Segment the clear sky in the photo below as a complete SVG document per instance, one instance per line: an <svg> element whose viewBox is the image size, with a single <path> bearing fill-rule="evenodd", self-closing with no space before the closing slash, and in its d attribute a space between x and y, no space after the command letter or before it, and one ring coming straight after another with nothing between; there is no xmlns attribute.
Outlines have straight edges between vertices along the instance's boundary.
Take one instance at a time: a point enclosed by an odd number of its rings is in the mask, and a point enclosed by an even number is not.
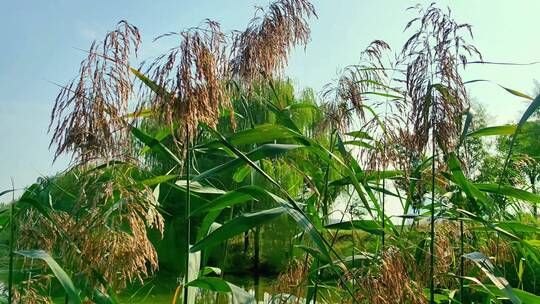
<svg viewBox="0 0 540 304"><path fill-rule="evenodd" d="M52 151L48 150L49 137L47 130L50 114L58 89L52 82L63 84L76 75L80 60L86 55L78 49L86 49L94 39L99 39L120 20L125 19L140 28L143 40L141 59L150 58L166 50L162 43L152 43L152 39L160 34L197 25L207 17L222 23L224 30L243 29L253 14L253 5L265 6L269 1L241 0L162 0L150 1L128 0L102 0L84 1L62 0L13 0L3 2L0 12L0 156L0 191L11 187L10 177L14 177L16 188L28 185L41 175L51 175L67 166L66 158L52 163ZM312 41L306 50L299 49L294 52L287 73L299 87L311 87L318 91L335 76L338 69L358 61L359 53L374 39L385 39L395 50L400 48L406 36L401 30L414 13L404 9L417 3L430 4L426 1L384 0L313 0L320 18L311 20ZM501 0L439 1L440 6L450 6L457 21L471 23L475 33L475 44L483 53L485 60L515 62L530 62L540 60L540 43L538 15L540 11L540 0L505 1ZM512 88L530 93L533 88L533 79L540 79L540 65L520 67L498 66L478 66L468 68L464 79L488 79ZM499 123L515 120L526 106L524 102L493 85L478 83L470 87L471 95L486 106L487 110Z"/></svg>

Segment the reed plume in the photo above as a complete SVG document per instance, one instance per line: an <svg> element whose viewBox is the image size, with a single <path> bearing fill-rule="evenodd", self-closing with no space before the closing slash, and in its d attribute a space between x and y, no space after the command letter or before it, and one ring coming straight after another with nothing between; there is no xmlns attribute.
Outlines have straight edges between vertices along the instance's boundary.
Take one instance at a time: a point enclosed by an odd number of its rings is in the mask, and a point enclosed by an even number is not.
<svg viewBox="0 0 540 304"><path fill-rule="evenodd" d="M325 105L330 111L327 116L334 128L344 132L351 128L354 123L364 126L373 122L376 117L366 117L367 108L374 106L377 102L373 97L372 93L385 89L386 77L388 76L387 69L391 68L385 64L383 56L391 50L389 45L385 42L381 40L374 40L361 54L359 64L352 65L348 66L339 74L337 79L325 85L322 96L326 100Z"/></svg>
<svg viewBox="0 0 540 304"><path fill-rule="evenodd" d="M217 22L207 20L203 27L192 28L182 32L163 35L180 37L180 45L159 57L147 68L147 73L163 92L150 91L151 97L150 105L158 115L159 119L166 122L181 140L184 131L193 134L200 122L215 128L223 108L228 110L233 127L235 126L233 109L230 101L233 91L228 84L233 81L250 87L253 83L265 77L271 78L285 67L289 53L296 44L306 45L309 40L310 32L306 18L316 14L313 7L307 0L281 0L272 3L262 17L253 17L245 31L241 32L236 31L230 36L223 33Z"/></svg>
<svg viewBox="0 0 540 304"><path fill-rule="evenodd" d="M398 303L403 304L408 303L421 304L428 303L420 285L411 278L411 264L406 260L410 260L407 254L394 247L390 247L381 255L381 264L377 274L367 275L361 279L361 293L358 294L358 299L366 301L366 303L381 304L389 304Z"/></svg>
<svg viewBox="0 0 540 304"><path fill-rule="evenodd" d="M51 116L49 130L53 135L49 146L56 145L55 158L64 153L72 153L76 162L85 162L95 159L108 159L121 157L129 152L129 134L126 129L124 117L128 109L128 102L132 87L129 68L129 57L132 52L136 53L140 43L140 35L138 29L125 21L120 21L115 30L109 32L102 43L94 42L89 49L87 57L82 61L78 77L62 88L55 101Z"/></svg>
<svg viewBox="0 0 540 304"><path fill-rule="evenodd" d="M254 81L263 77L272 78L275 74L279 74L287 64L288 57L292 49L296 45L306 46L310 39L311 32L306 19L316 15L314 7L308 0L278 0L271 4L261 17L256 15L249 23L247 28L242 32L236 32L233 38L231 59L229 63L232 77L248 85Z"/></svg>
<svg viewBox="0 0 540 304"><path fill-rule="evenodd" d="M227 69L225 57L226 39L217 22L207 20L204 27L193 28L177 33L172 33L157 37L173 36L178 37L180 41L178 47L173 48L167 53L158 57L148 68L147 73L157 84L162 92L149 91L153 97L149 103L160 120L167 123L172 130L182 129L192 135L200 122L214 127L220 115L220 108L232 109L228 96L225 79Z"/></svg>
<svg viewBox="0 0 540 304"><path fill-rule="evenodd" d="M425 150L429 140L429 133L435 128L435 134L439 147L446 152L454 149L461 130L461 117L469 106L469 101L465 86L459 73L459 68L467 64L470 57L481 57L480 52L471 44L467 42L463 35L464 29L472 39L472 30L470 24L459 24L452 18L450 10L445 11L432 5L424 9L419 6L416 7L421 17L414 18L406 26L406 30L416 25L416 29L404 45L400 54L405 58L406 65L404 82L406 87L407 102L409 106L412 123L412 134L411 138L416 144L411 146L418 152Z"/></svg>
<svg viewBox="0 0 540 304"><path fill-rule="evenodd" d="M20 221L18 246L21 250L39 248L52 253L62 258L64 267L69 266L85 275L92 286L100 286L100 282L94 278L94 270L103 275L111 285L117 288L125 288L127 284L136 280L142 282L143 278L151 274L158 269L157 254L147 234L147 229L154 229L162 234L164 227L164 221L157 209L158 204L150 188L132 179L133 167L114 166L111 168L82 171L74 170L69 176L78 179L74 186L81 191L68 211L65 206L52 209L48 217L30 207L19 214ZM72 244L66 244L66 238L72 241Z"/></svg>

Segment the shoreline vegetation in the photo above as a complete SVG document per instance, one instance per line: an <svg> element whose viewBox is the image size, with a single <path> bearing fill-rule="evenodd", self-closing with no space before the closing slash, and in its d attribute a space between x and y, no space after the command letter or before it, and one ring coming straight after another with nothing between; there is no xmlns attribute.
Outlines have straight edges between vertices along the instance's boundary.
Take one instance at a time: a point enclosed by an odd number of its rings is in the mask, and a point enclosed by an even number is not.
<svg viewBox="0 0 540 304"><path fill-rule="evenodd" d="M245 29L224 33L217 22L207 19L201 26L159 36L178 44L151 62L135 67L132 61L143 46L138 28L124 19L100 41L92 43L75 78L61 88L52 110L49 132L56 156L71 156L70 167L54 176L43 177L27 187L20 197L0 207L0 303L170 303L174 304L381 303L540 303L540 233L537 206L540 202L537 187L540 171L540 89L531 95L484 80L463 81L461 74L468 65L488 64L474 45L471 25L454 20L450 10L435 5L411 7L412 19L405 27L406 43L398 50L381 40L375 40L362 52L358 63L349 65L317 95L313 89L296 90L284 72L292 48L308 46L311 35L310 23L317 21L316 8L307 0L276 0L258 11ZM474 102L467 89L472 82L495 86L502 96L514 95L527 102L527 108L515 124L492 125L483 106ZM389 214L390 206L399 206L403 214ZM11 190L1 192L0 199L7 201Z"/></svg>

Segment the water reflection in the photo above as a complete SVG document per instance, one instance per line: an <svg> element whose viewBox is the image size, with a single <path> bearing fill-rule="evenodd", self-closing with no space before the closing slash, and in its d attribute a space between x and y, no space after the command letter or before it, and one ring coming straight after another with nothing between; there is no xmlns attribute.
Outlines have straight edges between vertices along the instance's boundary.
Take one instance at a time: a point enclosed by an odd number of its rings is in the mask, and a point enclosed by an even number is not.
<svg viewBox="0 0 540 304"><path fill-rule="evenodd" d="M239 299L234 297L234 295L230 293L217 293L204 290L198 290L197 296L195 304L237 304L241 303L256 304L293 304L306 303L305 298L299 298L293 295L278 292L275 288L277 277L261 277L259 278L230 276L225 278L232 283L245 290L250 297L250 300L243 298ZM333 295L326 294L326 298L331 298L332 302L328 302L321 299L318 299L316 303L325 304L334 303L338 303Z"/></svg>
<svg viewBox="0 0 540 304"><path fill-rule="evenodd" d="M282 304L305 303L305 300L286 294L278 294L275 289L275 285L277 277L264 277L256 278L249 276L232 276L228 275L224 279L234 284L245 291L244 295L232 293L219 293L197 288L195 298L192 304L237 304L241 303L252 304ZM175 282L176 280L170 277L161 275L144 288L148 290L141 290L134 296L132 292L121 297L121 303L128 303L133 304L140 303L171 304L176 286ZM317 303L325 303L318 300Z"/></svg>
<svg viewBox="0 0 540 304"><path fill-rule="evenodd" d="M248 293L252 296L252 300L243 301L234 298L233 294L219 294L211 292L205 291L200 292L196 300L195 304L208 304L212 303L219 304L238 304L242 303L265 304L280 304L305 303L305 299L298 298L292 295L284 294L271 294L265 291L262 295L262 299L258 298L255 302L255 290L248 290Z"/></svg>
<svg viewBox="0 0 540 304"><path fill-rule="evenodd" d="M278 294L275 289L275 285L277 277L263 277L257 278L242 276L227 276L223 278L246 291L247 298L236 297L231 293L219 293L201 289L197 289L194 304L238 304L242 303L251 304L280 304L305 303L305 300L288 294ZM168 304L172 303L175 290L177 286L175 277L165 275L160 275L143 287L120 294L119 299L121 304L141 304L145 303L162 304ZM0 277L0 302L1 304L2 292L6 292L6 286ZM60 295L54 298L54 303L65 303L65 297ZM328 303L318 299L317 303ZM177 303L181 302L180 298Z"/></svg>

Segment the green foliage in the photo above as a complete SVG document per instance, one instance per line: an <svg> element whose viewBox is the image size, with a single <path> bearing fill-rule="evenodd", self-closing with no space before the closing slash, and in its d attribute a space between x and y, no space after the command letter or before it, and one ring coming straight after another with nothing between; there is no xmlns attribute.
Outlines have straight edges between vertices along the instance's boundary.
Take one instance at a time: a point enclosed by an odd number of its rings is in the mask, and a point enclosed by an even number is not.
<svg viewBox="0 0 540 304"><path fill-rule="evenodd" d="M80 304L83 302L79 296L79 291L75 287L69 276L67 274L54 259L45 252L41 250L36 250L34 251L18 251L17 254L30 258L35 259L40 259L45 261L55 275L66 292L69 303Z"/></svg>
<svg viewBox="0 0 540 304"><path fill-rule="evenodd" d="M55 276L71 304L89 299L97 303L116 303L115 293L137 280L148 283L158 266L185 278L188 283L175 289L193 292L195 288L229 295L239 303L255 303L256 299L245 290L223 279L223 274L238 271L261 273L267 268L282 273L277 283L280 297L291 291L290 298L321 301L334 296L343 302L360 303L408 298L420 303L428 296L440 303L487 303L506 296L513 303L536 303L536 283L529 283L540 267L540 238L536 208L540 201L536 185L540 176L540 123L537 119L540 99L503 86L507 93L532 101L517 124L492 126L484 108L474 103L471 108L464 84L458 74L458 58L451 58L448 33L455 35L469 25L458 25L446 14L430 5L419 28L406 45L400 59L385 68L381 52L390 47L378 40L365 51L372 62L347 69L352 74L338 80L335 100L322 105L310 88L297 93L290 80L277 80L267 76L245 82L238 78L206 80L227 92L220 95L218 117L205 117L188 106L178 110L186 121L164 120L156 105L120 117L129 136L129 148L122 147L127 156L121 160L96 159L31 185L13 206L17 213L15 218L5 209L0 210L0 241L7 245L7 226L18 234L15 243L22 272L15 285L22 288L37 274L27 267L26 259L43 261ZM130 67L135 79L162 103L186 101L161 86L162 81ZM477 51L456 36L455 54ZM404 214L397 219L387 214L388 203L400 204ZM421 49L434 43L428 38L441 40L435 54ZM496 135L497 150L486 148ZM404 81L386 72L403 73ZM49 273L42 264L37 275Z"/></svg>

